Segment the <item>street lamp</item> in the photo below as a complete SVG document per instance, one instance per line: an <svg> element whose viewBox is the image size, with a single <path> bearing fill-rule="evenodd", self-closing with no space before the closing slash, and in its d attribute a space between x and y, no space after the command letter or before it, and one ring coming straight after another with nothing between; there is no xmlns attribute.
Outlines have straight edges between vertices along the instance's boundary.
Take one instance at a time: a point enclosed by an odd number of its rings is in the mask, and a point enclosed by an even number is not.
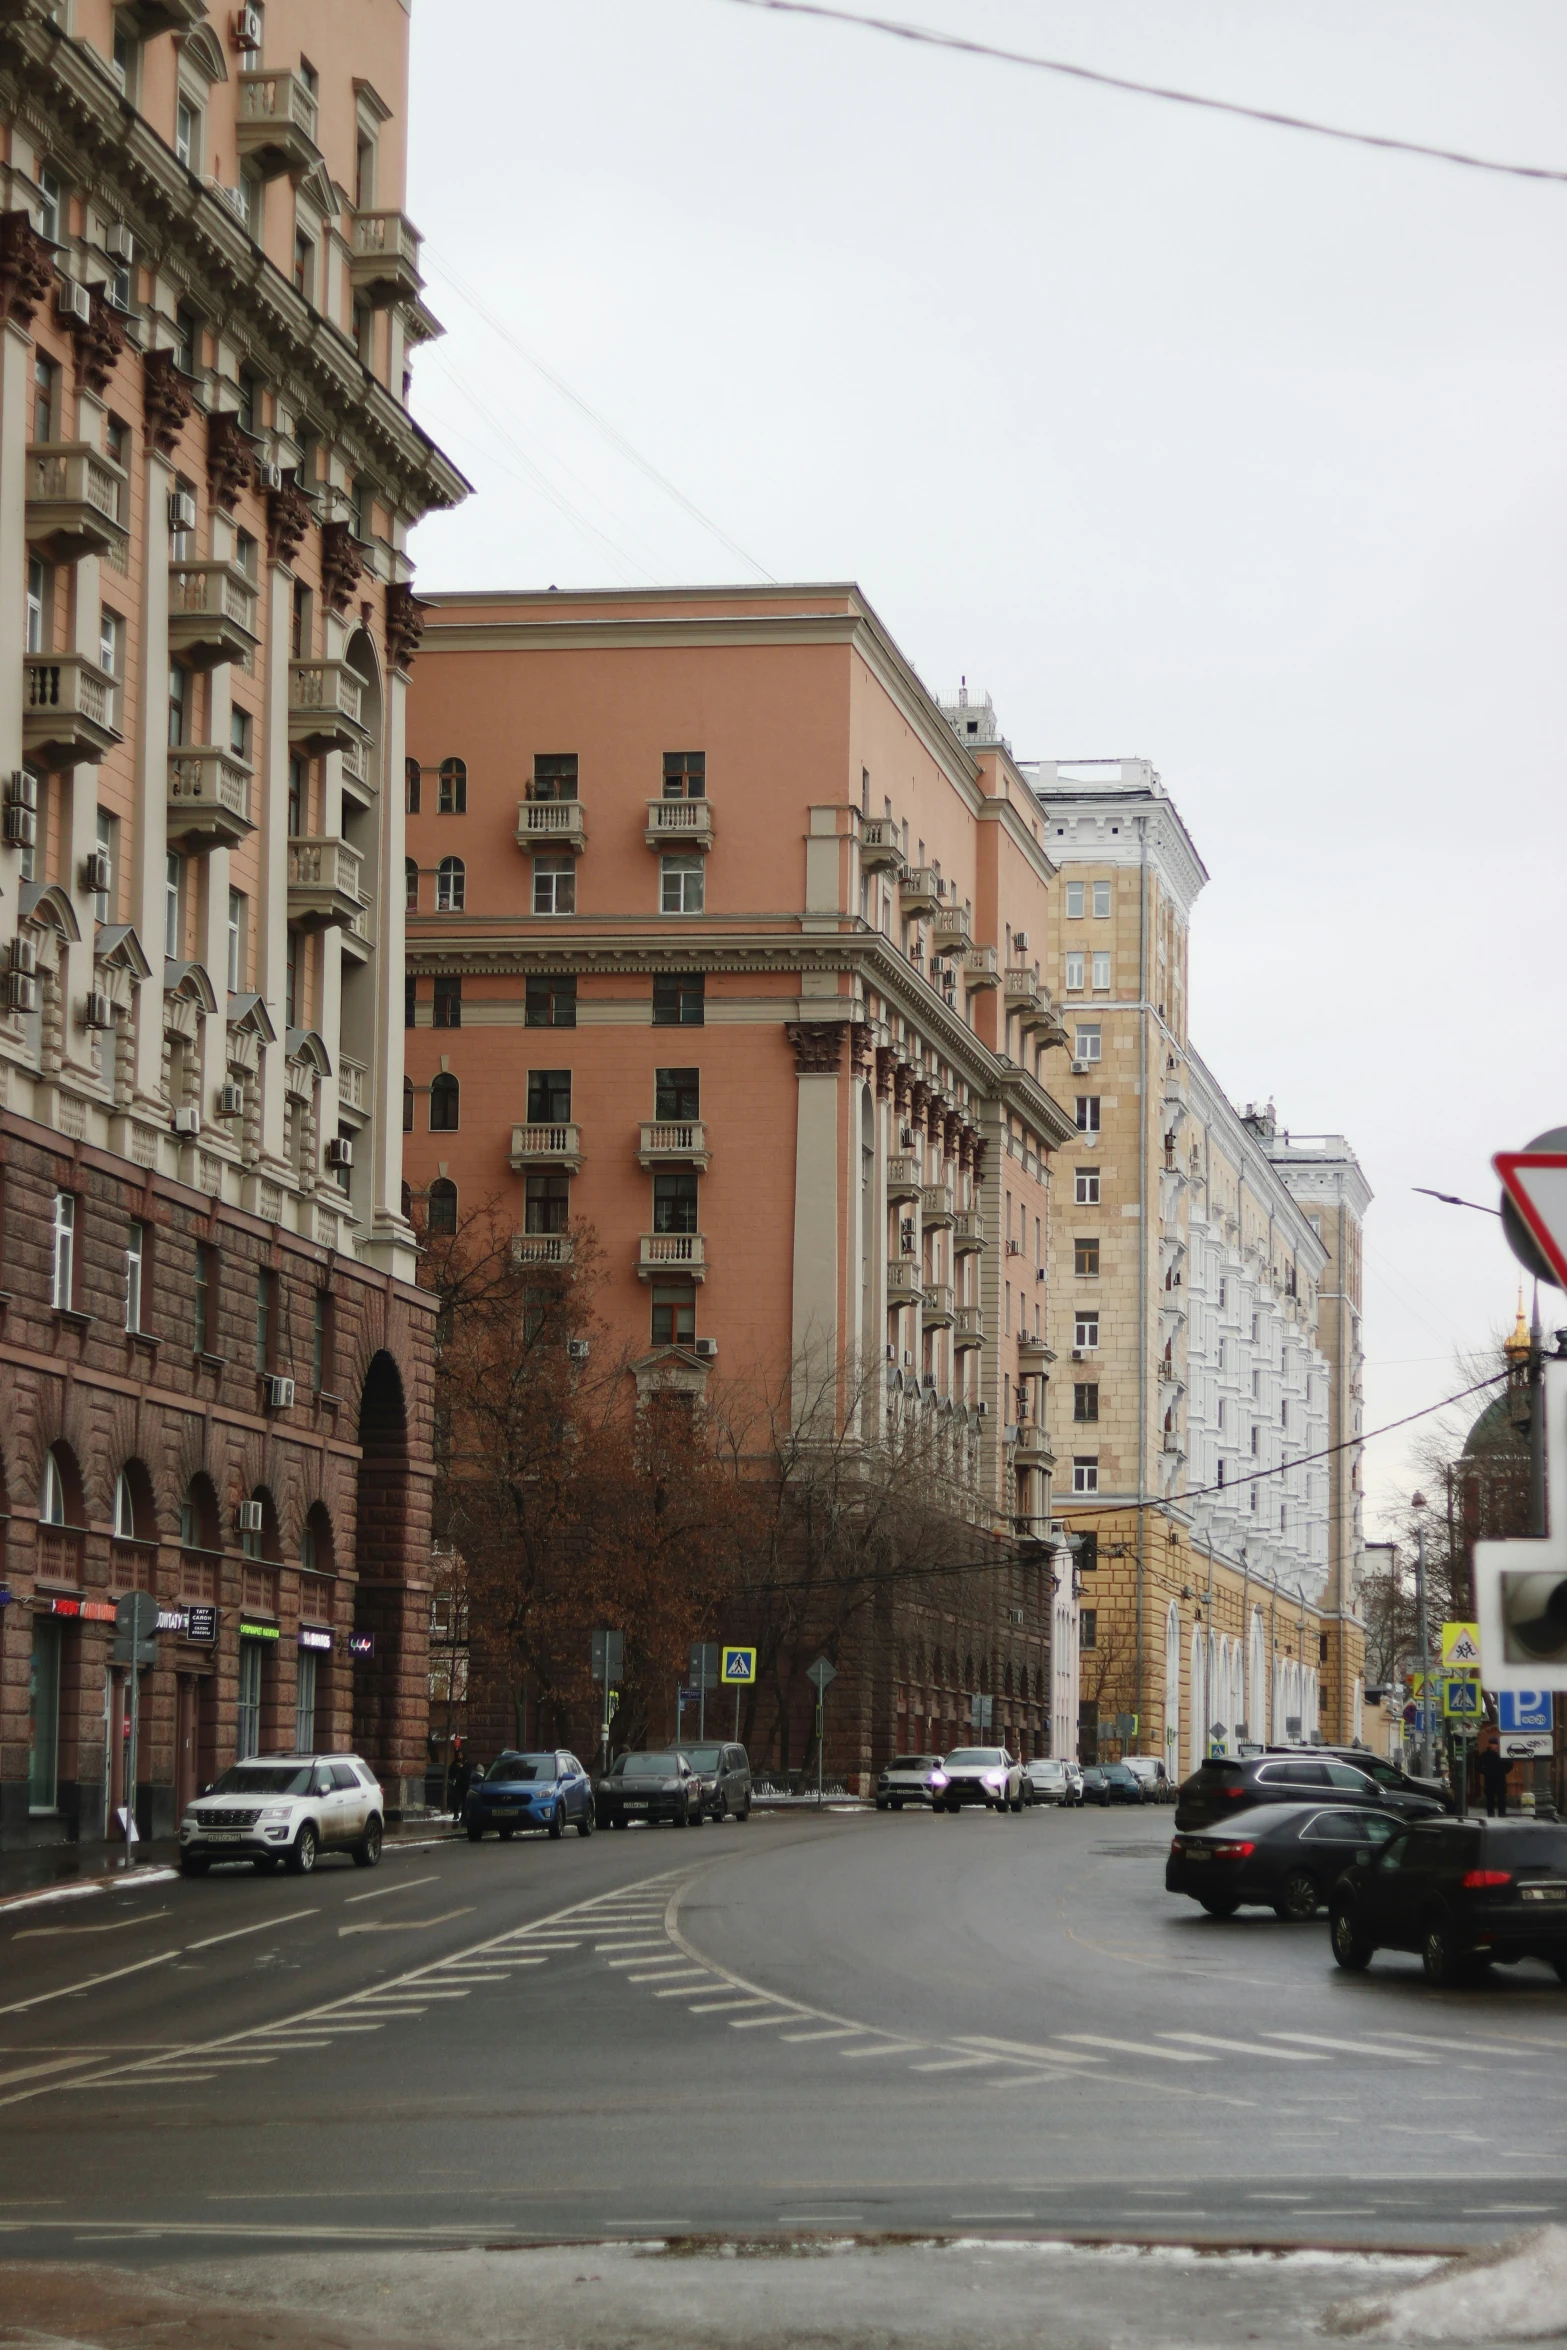
<svg viewBox="0 0 1567 2350"><path fill-rule="evenodd" d="M1433 1690L1433 1678L1430 1665L1427 1580L1425 1558L1425 1533L1423 1516L1417 1514L1415 1535L1416 1557L1417 1638L1421 1679L1419 1755L1421 1776L1429 1776L1431 1771L1430 1730L1430 1708ZM1424 1495L1417 1490L1411 1497L1411 1509L1421 1514L1428 1508Z"/></svg>

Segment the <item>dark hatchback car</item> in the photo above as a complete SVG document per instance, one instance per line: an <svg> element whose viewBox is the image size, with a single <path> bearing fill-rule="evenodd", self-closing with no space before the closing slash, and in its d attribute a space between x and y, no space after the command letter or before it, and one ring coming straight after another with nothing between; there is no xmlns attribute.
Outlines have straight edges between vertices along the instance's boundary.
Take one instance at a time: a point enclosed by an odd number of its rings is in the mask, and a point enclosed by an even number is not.
<svg viewBox="0 0 1567 2350"><path fill-rule="evenodd" d="M745 1747L731 1743L707 1743L690 1747L687 1758L701 1781L702 1806L706 1814L717 1822L731 1816L742 1822L749 1818L752 1798L752 1774Z"/></svg>
<svg viewBox="0 0 1567 2350"><path fill-rule="evenodd" d="M1547 1962L1567 1984L1567 1826L1553 1823L1491 1819L1422 1821L1400 1831L1373 1859L1351 1868L1335 1888L1330 1903L1332 1952L1340 1968L1362 1971L1379 1949L1419 1953L1428 1982L1444 1988L1477 1978L1493 1963L1514 1963L1530 1956Z"/></svg>
<svg viewBox="0 0 1567 2350"><path fill-rule="evenodd" d="M679 1827L702 1823L704 1812L701 1781L685 1752L673 1750L623 1752L597 1784L595 1792L598 1823L622 1830L634 1821L651 1823L666 1820Z"/></svg>
<svg viewBox="0 0 1567 2350"><path fill-rule="evenodd" d="M1270 1906L1284 1923L1308 1921L1329 1897L1346 1868L1371 1861L1402 1825L1393 1815L1348 1804L1271 1804L1252 1808L1218 1826L1175 1833L1164 1874L1167 1891L1193 1897L1210 1916L1227 1917L1243 1906Z"/></svg>
<svg viewBox="0 0 1567 2350"><path fill-rule="evenodd" d="M1141 1804L1147 1799L1143 1782L1124 1762L1084 1767L1082 1801L1107 1806L1114 1804Z"/></svg>
<svg viewBox="0 0 1567 2350"><path fill-rule="evenodd" d="M464 1814L469 1841L478 1841L492 1829L505 1841L520 1830L546 1830L552 1838L562 1838L568 1825L575 1825L580 1836L592 1835L595 1823L592 1783L580 1761L564 1750L532 1752L505 1751L468 1790Z"/></svg>
<svg viewBox="0 0 1567 2350"><path fill-rule="evenodd" d="M1439 1816L1443 1808L1440 1798L1420 1792L1384 1788L1365 1770L1329 1756L1263 1754L1259 1756L1205 1761L1180 1789L1175 1818L1176 1830L1203 1828L1234 1816L1247 1807L1273 1803L1346 1802L1394 1812L1402 1818Z"/></svg>

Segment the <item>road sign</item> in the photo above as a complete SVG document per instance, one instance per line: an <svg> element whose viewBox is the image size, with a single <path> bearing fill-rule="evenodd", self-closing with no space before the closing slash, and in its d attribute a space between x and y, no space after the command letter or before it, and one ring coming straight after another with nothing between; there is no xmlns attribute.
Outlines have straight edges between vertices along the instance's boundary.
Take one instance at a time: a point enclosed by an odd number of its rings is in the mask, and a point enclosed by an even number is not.
<svg viewBox="0 0 1567 2350"><path fill-rule="evenodd" d="M1441 1628L1441 1661L1444 1667L1478 1668L1480 1661L1479 1627L1475 1623L1464 1621L1446 1621Z"/></svg>
<svg viewBox="0 0 1567 2350"><path fill-rule="evenodd" d="M970 1697L970 1727L977 1731L991 1729L993 1721L993 1696L976 1693Z"/></svg>
<svg viewBox="0 0 1567 2350"><path fill-rule="evenodd" d="M1497 1153L1492 1161L1506 1198L1520 1218L1529 1237L1548 1268L1548 1278L1558 1286L1567 1289L1567 1149L1560 1147L1563 1137L1560 1130L1539 1138L1527 1151Z"/></svg>
<svg viewBox="0 0 1567 2350"><path fill-rule="evenodd" d="M1551 1693L1546 1690L1518 1690L1503 1690L1498 1696L1498 1726L1502 1732L1550 1735L1553 1722Z"/></svg>
<svg viewBox="0 0 1567 2350"><path fill-rule="evenodd" d="M617 1684L623 1676L624 1638L622 1631L606 1630L594 1630L591 1636L591 1679L602 1685Z"/></svg>
<svg viewBox="0 0 1567 2350"><path fill-rule="evenodd" d="M149 1593L137 1592L121 1598L115 1607L116 1630L110 1653L112 1663L142 1667L153 1665L157 1660L156 1637L159 1611L157 1602Z"/></svg>
<svg viewBox="0 0 1567 2350"><path fill-rule="evenodd" d="M688 1675L691 1685L697 1689L711 1689L717 1685L718 1675L719 1651L716 1644L699 1643L691 1645Z"/></svg>
<svg viewBox="0 0 1567 2350"><path fill-rule="evenodd" d="M1554 1741L1550 1734L1502 1732L1498 1740L1499 1751L1508 1761L1531 1759L1552 1753Z"/></svg>
<svg viewBox="0 0 1567 2350"><path fill-rule="evenodd" d="M837 1669L824 1657L819 1657L807 1670L806 1676L816 1689L819 1697L825 1694L826 1689L837 1676Z"/></svg>
<svg viewBox="0 0 1567 2350"><path fill-rule="evenodd" d="M1442 1691L1442 1709L1444 1718L1450 1721L1467 1724L1477 1724L1483 1717L1483 1702L1480 1684L1476 1680L1452 1678L1444 1681Z"/></svg>
<svg viewBox="0 0 1567 2350"><path fill-rule="evenodd" d="M1474 1548L1474 1581L1486 1686L1494 1690L1542 1692L1567 1688L1567 1361L1552 1357L1543 1364L1544 1439L1549 1537L1479 1541Z"/></svg>
<svg viewBox="0 0 1567 2350"><path fill-rule="evenodd" d="M1412 1702L1405 1705L1402 1711L1402 1718L1406 1726L1413 1728L1417 1725L1419 1718L1419 1708Z"/></svg>
<svg viewBox="0 0 1567 2350"><path fill-rule="evenodd" d="M725 1645L722 1650L722 1657L720 1677L723 1684L729 1686L754 1685L756 1678L756 1650L752 1647L737 1647Z"/></svg>

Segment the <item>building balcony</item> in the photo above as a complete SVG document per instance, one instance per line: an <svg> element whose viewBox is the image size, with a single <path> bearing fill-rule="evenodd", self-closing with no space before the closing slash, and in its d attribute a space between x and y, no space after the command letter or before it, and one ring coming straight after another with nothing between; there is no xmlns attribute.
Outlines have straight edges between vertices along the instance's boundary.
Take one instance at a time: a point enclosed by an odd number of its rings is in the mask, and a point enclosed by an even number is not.
<svg viewBox="0 0 1567 2350"><path fill-rule="evenodd" d="M953 1316L954 1346L958 1352L978 1350L984 1343L983 1309L977 1304L957 1305Z"/></svg>
<svg viewBox="0 0 1567 2350"><path fill-rule="evenodd" d="M227 662L246 660L259 646L256 589L238 565L222 561L173 563L170 567L168 630L169 650L195 669L206 670Z"/></svg>
<svg viewBox="0 0 1567 2350"><path fill-rule="evenodd" d="M927 1230L951 1229L955 1218L952 1187L945 1183L922 1186L920 1196L923 1227Z"/></svg>
<svg viewBox="0 0 1567 2350"><path fill-rule="evenodd" d="M951 1283L939 1281L923 1285L923 1317L926 1328L951 1328L954 1318L954 1295Z"/></svg>
<svg viewBox="0 0 1567 2350"><path fill-rule="evenodd" d="M927 866L909 867L902 875L900 882L900 896L901 912L905 919L934 914L940 902L939 882L933 868Z"/></svg>
<svg viewBox="0 0 1567 2350"><path fill-rule="evenodd" d="M123 12L142 39L149 39L164 33L188 34L207 21L206 0L132 0Z"/></svg>
<svg viewBox="0 0 1567 2350"><path fill-rule="evenodd" d="M366 736L362 718L363 686L358 675L340 660L291 661L289 668L289 740L291 748L313 755L359 747Z"/></svg>
<svg viewBox="0 0 1567 2350"><path fill-rule="evenodd" d="M642 1168L649 1169L664 1165L685 1165L705 1171L711 1162L704 1121L643 1121L640 1126L638 1158Z"/></svg>
<svg viewBox="0 0 1567 2350"><path fill-rule="evenodd" d="M713 844L713 825L711 803L705 798L651 799L647 802L648 817L645 838L650 849L679 848L709 850Z"/></svg>
<svg viewBox="0 0 1567 2350"><path fill-rule="evenodd" d="M551 1168L573 1174L580 1169L582 1162L581 1128L576 1122L519 1124L513 1127L509 1158L512 1169L519 1172L529 1168Z"/></svg>
<svg viewBox="0 0 1567 2350"><path fill-rule="evenodd" d="M985 1243L985 1224L982 1210L972 1208L955 1212L953 1220L953 1249L959 1255L977 1253L983 1250Z"/></svg>
<svg viewBox="0 0 1567 2350"><path fill-rule="evenodd" d="M416 299L425 284L420 268L421 235L403 213L395 210L372 210L354 215L351 230L349 270L352 289L377 309Z"/></svg>
<svg viewBox="0 0 1567 2350"><path fill-rule="evenodd" d="M1004 976L1004 1001L1006 1012L1036 1015L1042 1010L1044 1001L1037 975L1031 967L1008 967Z"/></svg>
<svg viewBox="0 0 1567 2350"><path fill-rule="evenodd" d="M905 1154L893 1154L887 1160L887 1193L889 1201L919 1198L923 1188L919 1163L915 1157Z"/></svg>
<svg viewBox="0 0 1567 2350"><path fill-rule="evenodd" d="M573 1264L573 1241L570 1233L514 1233L512 1240L512 1261L519 1267L568 1269Z"/></svg>
<svg viewBox="0 0 1567 2350"><path fill-rule="evenodd" d="M28 544L50 552L57 562L72 562L85 555L105 556L127 548L129 534L123 517L127 477L123 469L83 443L38 443L27 449L25 527Z"/></svg>
<svg viewBox="0 0 1567 2350"><path fill-rule="evenodd" d="M895 875L901 873L905 863L899 828L891 819L875 819L862 817L860 821L860 850L862 867L866 870L888 870Z"/></svg>
<svg viewBox="0 0 1567 2350"><path fill-rule="evenodd" d="M249 813L250 766L227 749L215 745L180 745L167 752L166 817L167 837L191 853L239 845L253 829Z"/></svg>
<svg viewBox="0 0 1567 2350"><path fill-rule="evenodd" d="M322 159L317 142L318 110L316 98L298 73L285 68L240 72L236 136L239 158L252 161L266 179L286 174L303 175Z"/></svg>
<svg viewBox="0 0 1567 2350"><path fill-rule="evenodd" d="M581 802L576 800L526 800L520 803L516 837L519 847L526 849L563 850L580 853L586 848L585 811Z"/></svg>
<svg viewBox="0 0 1567 2350"><path fill-rule="evenodd" d="M123 739L114 726L115 688L98 663L79 654L24 655L23 700L23 745L26 755L49 769L98 762Z"/></svg>
<svg viewBox="0 0 1567 2350"><path fill-rule="evenodd" d="M367 804L376 795L378 784L375 768L376 751L367 738L356 737L341 748L341 776L344 786L359 794Z"/></svg>
<svg viewBox="0 0 1567 2350"><path fill-rule="evenodd" d="M292 837L288 843L288 920L304 928L352 927L364 913L360 888L361 853L338 837Z"/></svg>
<svg viewBox="0 0 1567 2350"><path fill-rule="evenodd" d="M951 902L938 905L932 919L931 934L932 953L966 959L973 945L969 924L969 917L964 909Z"/></svg>
<svg viewBox="0 0 1567 2350"><path fill-rule="evenodd" d="M1054 1457L1046 1431L1035 1422L1019 1423L1012 1465L1019 1469L1037 1468L1043 1470L1054 1466Z"/></svg>
<svg viewBox="0 0 1567 2350"><path fill-rule="evenodd" d="M355 962L361 964L367 960L374 944L374 901L371 895L361 890L357 907L341 926L341 941L344 952Z"/></svg>
<svg viewBox="0 0 1567 2350"><path fill-rule="evenodd" d="M971 946L964 956L962 967L966 986L972 992L1000 986L1001 976L998 953L994 946Z"/></svg>
<svg viewBox="0 0 1567 2350"><path fill-rule="evenodd" d="M889 1309L922 1305L924 1293L919 1264L914 1258L889 1260L887 1271L887 1304Z"/></svg>
<svg viewBox="0 0 1567 2350"><path fill-rule="evenodd" d="M1040 1340L1025 1336L1020 1337L1018 1344L1018 1362L1020 1375L1034 1375L1044 1372L1056 1358L1054 1352Z"/></svg>
<svg viewBox="0 0 1567 2350"><path fill-rule="evenodd" d="M344 1055L339 1055L337 1068L339 1105L343 1108L363 1113L370 1107L370 1072L366 1066Z"/></svg>
<svg viewBox="0 0 1567 2350"><path fill-rule="evenodd" d="M638 1277L645 1281L674 1278L703 1281L706 1273L705 1237L698 1233L652 1233L639 1236Z"/></svg>

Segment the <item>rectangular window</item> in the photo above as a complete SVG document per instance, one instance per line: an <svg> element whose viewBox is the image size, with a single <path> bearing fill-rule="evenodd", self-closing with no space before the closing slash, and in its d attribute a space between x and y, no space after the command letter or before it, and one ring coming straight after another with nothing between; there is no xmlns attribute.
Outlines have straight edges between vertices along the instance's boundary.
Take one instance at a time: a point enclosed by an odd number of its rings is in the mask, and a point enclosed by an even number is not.
<svg viewBox="0 0 1567 2350"><path fill-rule="evenodd" d="M1094 1382L1076 1382L1074 1386L1074 1422L1097 1422L1099 1415L1099 1385Z"/></svg>
<svg viewBox="0 0 1567 2350"><path fill-rule="evenodd" d="M228 893L227 936L227 988L231 994L244 992L247 970L246 943L248 901L243 893L231 888Z"/></svg>
<svg viewBox="0 0 1567 2350"><path fill-rule="evenodd" d="M666 752L663 756L663 779L662 796L666 799L697 799L705 797L705 752Z"/></svg>
<svg viewBox="0 0 1567 2350"><path fill-rule="evenodd" d="M655 1119L662 1121L694 1121L700 1118L700 1074L697 1068L662 1068L655 1071Z"/></svg>
<svg viewBox="0 0 1567 2350"><path fill-rule="evenodd" d="M1079 1624L1079 1645L1081 1650L1090 1651L1097 1648L1097 1609L1085 1608L1080 1611Z"/></svg>
<svg viewBox="0 0 1567 2350"><path fill-rule="evenodd" d="M655 1174L653 1181L653 1231L662 1234L695 1234L698 1230L698 1176L693 1173L668 1171Z"/></svg>
<svg viewBox="0 0 1567 2350"><path fill-rule="evenodd" d="M1096 1168L1082 1167L1075 1171L1075 1204L1100 1204L1100 1171Z"/></svg>
<svg viewBox="0 0 1567 2350"><path fill-rule="evenodd" d="M417 981L413 976L405 972L404 987L404 1021L405 1029L412 1029L416 1026Z"/></svg>
<svg viewBox="0 0 1567 2350"><path fill-rule="evenodd" d="M261 1742L263 1644L260 1640L242 1638L239 1643L239 1670L236 1721L236 1760L244 1761L259 1753Z"/></svg>
<svg viewBox="0 0 1567 2350"><path fill-rule="evenodd" d="M298 755L290 757L288 767L287 813L288 831L290 838L303 836L308 818L308 762Z"/></svg>
<svg viewBox="0 0 1567 2350"><path fill-rule="evenodd" d="M577 981L576 974L530 974L526 981L526 1026L575 1028L577 1009Z"/></svg>
<svg viewBox="0 0 1567 2350"><path fill-rule="evenodd" d="M1108 991L1111 986L1111 955L1107 952L1095 952L1092 956L1092 988L1097 991Z"/></svg>
<svg viewBox="0 0 1567 2350"><path fill-rule="evenodd" d="M1226 1486L1226 1462L1221 1456L1217 1462L1217 1486L1222 1489Z"/></svg>
<svg viewBox="0 0 1567 2350"><path fill-rule="evenodd" d="M311 649L311 602L310 591L303 583L296 581L292 593L290 628L290 644L291 658L300 659L308 657ZM302 464L300 468L301 486L308 487L309 476L307 467Z"/></svg>
<svg viewBox="0 0 1567 2350"><path fill-rule="evenodd" d="M1216 1424L1221 1432L1225 1428L1226 1420L1226 1398L1220 1397L1217 1401L1217 1417Z"/></svg>
<svg viewBox="0 0 1567 2350"><path fill-rule="evenodd" d="M145 1234L143 1222L132 1220L128 1226L125 1259L125 1327L128 1332L139 1332L142 1328L142 1310Z"/></svg>
<svg viewBox="0 0 1567 2350"><path fill-rule="evenodd" d="M703 1025L705 1021L705 976L701 973L689 974L659 974L654 977L652 995L652 1021L654 1025Z"/></svg>
<svg viewBox="0 0 1567 2350"><path fill-rule="evenodd" d="M654 1345L691 1345L695 1337L695 1290L689 1287L672 1285L667 1287L655 1286L652 1292L652 1319L651 1338Z"/></svg>
<svg viewBox="0 0 1567 2350"><path fill-rule="evenodd" d="M462 981L460 976L437 976L434 981L433 1025L438 1028L460 1029L462 1023Z"/></svg>
<svg viewBox="0 0 1567 2350"><path fill-rule="evenodd" d="M660 861L660 911L665 914L690 915L703 913L705 898L705 859L699 854L677 854L663 856Z"/></svg>
<svg viewBox="0 0 1567 2350"><path fill-rule="evenodd" d="M578 797L579 761L577 754L535 755L533 777L528 796L535 802L575 801Z"/></svg>
<svg viewBox="0 0 1567 2350"><path fill-rule="evenodd" d="M318 1393L330 1387L333 1367L333 1299L329 1290L319 1289L315 1292L312 1337L312 1383Z"/></svg>
<svg viewBox="0 0 1567 2350"><path fill-rule="evenodd" d="M56 364L39 352L34 360L34 441L42 443L53 443L60 420L59 395L59 370Z"/></svg>
<svg viewBox="0 0 1567 2350"><path fill-rule="evenodd" d="M1087 1134L1098 1134L1101 1130L1100 1097L1088 1096L1077 1096L1076 1101L1076 1123L1078 1131Z"/></svg>
<svg viewBox="0 0 1567 2350"><path fill-rule="evenodd" d="M196 1243L192 1338L193 1346L198 1353L212 1353L217 1280L217 1253L209 1243Z"/></svg>
<svg viewBox="0 0 1567 2350"><path fill-rule="evenodd" d="M302 1648L297 1654L296 1671L296 1730L295 1749L297 1753L308 1754L314 1751L317 1683L317 1652Z"/></svg>
<svg viewBox="0 0 1567 2350"><path fill-rule="evenodd" d="M296 230L294 245L293 279L297 291L306 302L314 304L316 249L314 240L305 232Z"/></svg>
<svg viewBox="0 0 1567 2350"><path fill-rule="evenodd" d="M1074 1347L1081 1351L1096 1351L1099 1344L1099 1318L1097 1313L1079 1313L1074 1320Z"/></svg>
<svg viewBox="0 0 1567 2350"><path fill-rule="evenodd" d="M410 758L405 763L405 813L417 815L421 809L421 794L422 772L418 761Z"/></svg>
<svg viewBox="0 0 1567 2350"><path fill-rule="evenodd" d="M575 859L568 855L535 856L533 860L533 913L537 916L569 916L575 913Z"/></svg>
<svg viewBox="0 0 1567 2350"><path fill-rule="evenodd" d="M1096 1277L1100 1270L1100 1245L1097 1238L1079 1238L1074 1239L1074 1273L1080 1277Z"/></svg>
<svg viewBox="0 0 1567 2350"><path fill-rule="evenodd" d="M33 1618L28 1683L29 1733L28 1809L33 1813L53 1813L57 1806L61 1625L47 1616Z"/></svg>
<svg viewBox="0 0 1567 2350"><path fill-rule="evenodd" d="M164 955L170 959L181 959L183 943L183 902L184 860L177 852L168 851L165 858L164 939Z"/></svg>
<svg viewBox="0 0 1567 2350"><path fill-rule="evenodd" d="M102 924L111 920L118 869L118 820L110 811L100 808L96 812L96 844L98 851L107 861L110 880L108 889L95 893L95 919Z"/></svg>
<svg viewBox="0 0 1567 2350"><path fill-rule="evenodd" d="M99 665L106 676L117 680L122 671L124 622L106 607L99 609Z"/></svg>
<svg viewBox="0 0 1567 2350"><path fill-rule="evenodd" d="M1102 1051L1102 1030L1098 1024L1078 1026L1075 1033L1074 1058L1083 1063L1099 1063Z"/></svg>
<svg viewBox="0 0 1567 2350"><path fill-rule="evenodd" d="M257 1278L255 1317L255 1368L258 1373L269 1373L275 1368L277 1333L277 1274L269 1269L260 1269Z"/></svg>
<svg viewBox="0 0 1567 2350"><path fill-rule="evenodd" d="M1085 983L1085 958L1083 952L1069 952L1065 959L1065 986L1068 991L1082 991Z"/></svg>
<svg viewBox="0 0 1567 2350"><path fill-rule="evenodd" d="M285 1012L288 1026L301 1026L302 994L300 983L300 964L301 950L299 933L290 928L286 937L285 982Z"/></svg>
<svg viewBox="0 0 1567 2350"><path fill-rule="evenodd" d="M46 240L52 243L62 243L66 219L66 209L62 184L56 171L45 164L39 169L38 180L40 199L40 232Z"/></svg>
<svg viewBox="0 0 1567 2350"><path fill-rule="evenodd" d="M237 759L249 763L251 754L252 724L249 714L237 706L233 706L230 713L230 750Z"/></svg>
<svg viewBox="0 0 1567 2350"><path fill-rule="evenodd" d="M1098 1457L1074 1456L1073 1467L1073 1491L1079 1495L1098 1492Z"/></svg>
<svg viewBox="0 0 1567 2350"><path fill-rule="evenodd" d="M36 653L45 650L45 621L47 597L47 576L45 566L39 558L31 557L28 562L25 621L25 651Z"/></svg>
<svg viewBox="0 0 1567 2350"><path fill-rule="evenodd" d="M74 1296L74 1245L76 1225L76 1198L68 1192L58 1192L55 1198L53 1234L52 1300L54 1309L68 1311L72 1308Z"/></svg>
<svg viewBox="0 0 1567 2350"><path fill-rule="evenodd" d="M525 1178L525 1231L530 1234L564 1233L569 1227L570 1177L557 1173L532 1173Z"/></svg>
<svg viewBox="0 0 1567 2350"><path fill-rule="evenodd" d="M571 1123L572 1072L568 1069L532 1069L528 1072L527 1091L527 1120L529 1124L554 1125Z"/></svg>
<svg viewBox="0 0 1567 2350"><path fill-rule="evenodd" d="M1107 880L1094 881L1092 888L1092 911L1095 918L1108 918L1111 913L1111 883Z"/></svg>
<svg viewBox="0 0 1567 2350"><path fill-rule="evenodd" d="M170 664L169 685L168 739L171 748L189 740L188 731L189 672L179 662Z"/></svg>
<svg viewBox="0 0 1567 2350"><path fill-rule="evenodd" d="M1084 914L1085 884L1080 881L1069 881L1066 885L1066 914L1068 919L1081 919Z"/></svg>
<svg viewBox="0 0 1567 2350"><path fill-rule="evenodd" d="M201 120L199 110L182 95L177 98L176 105L174 146L177 159L187 170L197 171L200 163L200 134Z"/></svg>

